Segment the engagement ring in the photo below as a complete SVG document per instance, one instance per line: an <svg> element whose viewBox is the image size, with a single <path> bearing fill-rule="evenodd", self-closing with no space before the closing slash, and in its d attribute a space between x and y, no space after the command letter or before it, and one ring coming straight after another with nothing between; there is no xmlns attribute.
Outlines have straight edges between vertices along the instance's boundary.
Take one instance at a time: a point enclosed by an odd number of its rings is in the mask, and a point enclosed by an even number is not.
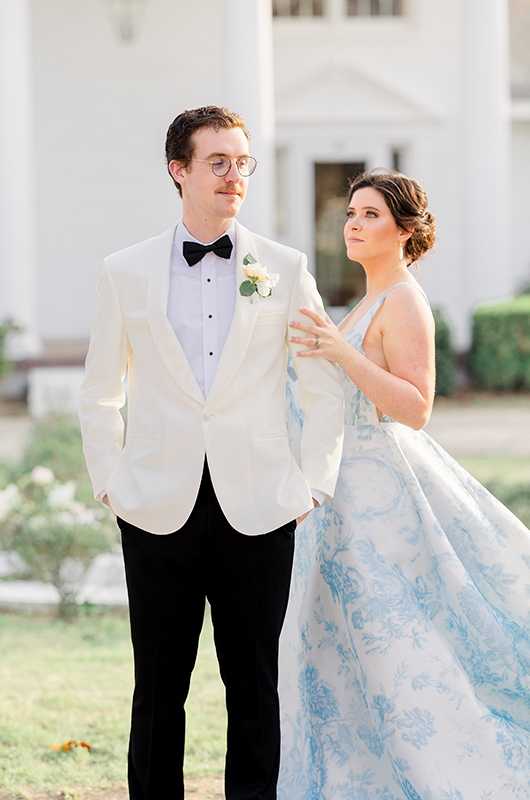
<svg viewBox="0 0 530 800"><path fill-rule="evenodd" d="M321 343L321 339L317 337L315 340L315 346L316 348L320 347Z"/></svg>

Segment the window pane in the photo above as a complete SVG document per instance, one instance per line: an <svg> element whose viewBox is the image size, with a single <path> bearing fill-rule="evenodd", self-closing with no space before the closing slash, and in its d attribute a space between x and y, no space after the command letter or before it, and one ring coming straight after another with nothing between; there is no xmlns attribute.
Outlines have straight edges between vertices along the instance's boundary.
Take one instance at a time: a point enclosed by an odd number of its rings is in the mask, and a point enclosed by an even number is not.
<svg viewBox="0 0 530 800"><path fill-rule="evenodd" d="M355 298L361 298L365 292L364 272L361 265L348 259L344 242L343 231L346 220L347 198L350 180L365 170L365 164L360 163L332 164L315 164L315 238L317 285L322 296L329 305L338 306L348 305Z"/></svg>
<svg viewBox="0 0 530 800"><path fill-rule="evenodd" d="M273 16L290 16L291 0L273 0Z"/></svg>
<svg viewBox="0 0 530 800"><path fill-rule="evenodd" d="M346 0L346 12L348 16L401 16L403 13L403 0Z"/></svg>
<svg viewBox="0 0 530 800"><path fill-rule="evenodd" d="M323 16L324 10L324 0L273 0L273 16Z"/></svg>
<svg viewBox="0 0 530 800"><path fill-rule="evenodd" d="M367 16L371 15L371 0L348 0L347 14L353 16Z"/></svg>

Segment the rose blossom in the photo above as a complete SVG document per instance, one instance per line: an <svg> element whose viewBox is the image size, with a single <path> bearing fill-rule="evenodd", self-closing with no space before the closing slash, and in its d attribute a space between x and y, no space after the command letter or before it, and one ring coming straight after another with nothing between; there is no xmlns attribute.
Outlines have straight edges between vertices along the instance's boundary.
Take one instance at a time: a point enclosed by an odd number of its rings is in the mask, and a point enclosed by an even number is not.
<svg viewBox="0 0 530 800"><path fill-rule="evenodd" d="M54 473L49 468L42 466L36 466L31 470L30 476L33 482L39 485L46 485L52 483L55 479Z"/></svg>

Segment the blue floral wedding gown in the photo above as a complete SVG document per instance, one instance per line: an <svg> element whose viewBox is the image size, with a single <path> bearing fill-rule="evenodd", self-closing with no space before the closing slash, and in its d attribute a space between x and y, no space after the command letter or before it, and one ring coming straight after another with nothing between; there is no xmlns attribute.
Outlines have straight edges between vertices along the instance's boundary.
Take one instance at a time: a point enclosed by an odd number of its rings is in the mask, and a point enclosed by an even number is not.
<svg viewBox="0 0 530 800"><path fill-rule="evenodd" d="M530 792L530 531L425 433L415 431L383 415L380 422L369 399L342 373L346 398L344 452L335 497L310 515L298 530L291 599L281 639L280 684L283 738L278 800L528 800ZM361 352L365 332L386 294L357 322L345 338ZM300 421L294 379L287 388L292 437L296 437Z"/></svg>

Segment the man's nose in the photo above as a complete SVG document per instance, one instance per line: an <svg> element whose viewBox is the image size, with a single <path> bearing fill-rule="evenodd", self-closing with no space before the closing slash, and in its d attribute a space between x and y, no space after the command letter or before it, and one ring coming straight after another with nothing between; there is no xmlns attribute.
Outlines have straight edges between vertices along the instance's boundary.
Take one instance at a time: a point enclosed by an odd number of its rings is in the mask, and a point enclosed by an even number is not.
<svg viewBox="0 0 530 800"><path fill-rule="evenodd" d="M237 181L241 178L238 170L236 161L232 160L230 164L230 168L224 177L230 181Z"/></svg>

